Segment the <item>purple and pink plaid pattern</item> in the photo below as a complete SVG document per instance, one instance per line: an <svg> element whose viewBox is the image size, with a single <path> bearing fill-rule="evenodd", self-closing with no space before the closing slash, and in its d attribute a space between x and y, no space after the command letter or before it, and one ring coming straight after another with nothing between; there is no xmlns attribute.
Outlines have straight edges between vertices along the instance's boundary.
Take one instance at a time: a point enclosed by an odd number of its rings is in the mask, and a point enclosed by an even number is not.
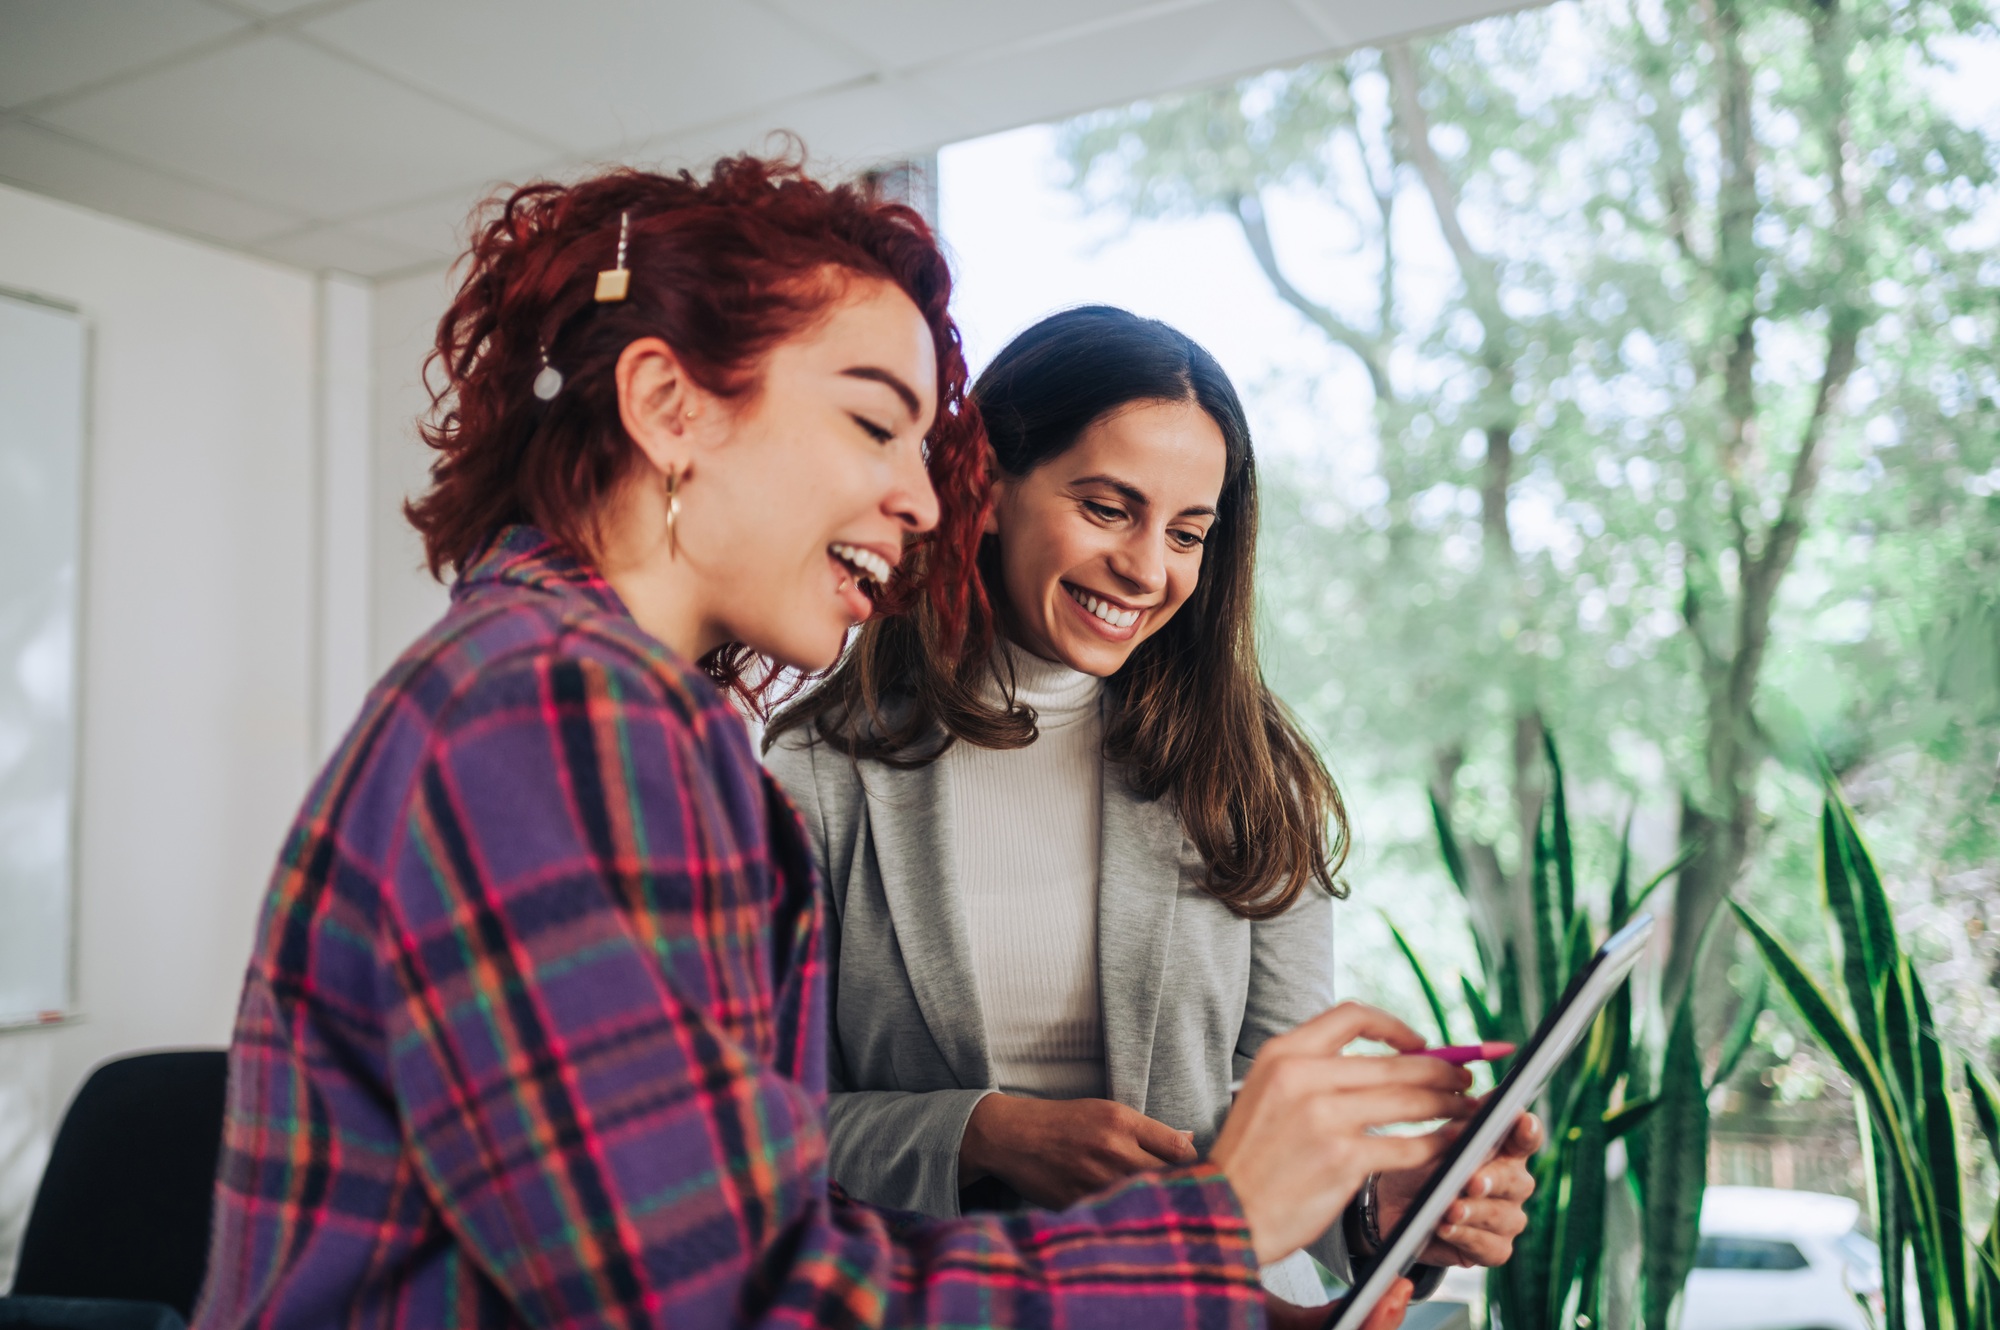
<svg viewBox="0 0 2000 1330"><path fill-rule="evenodd" d="M451 612L385 678L311 793L286 842L266 903L236 1027L210 1270L195 1330L285 1327L377 1328L796 1325L1239 1327L1263 1323L1255 1263L1235 1195L1212 1167L1154 1175L1071 1211L934 1223L853 1204L826 1178L824 995L819 898L798 817L755 760L744 726L705 679L638 629L607 585L530 528L511 528L456 585Z"/></svg>

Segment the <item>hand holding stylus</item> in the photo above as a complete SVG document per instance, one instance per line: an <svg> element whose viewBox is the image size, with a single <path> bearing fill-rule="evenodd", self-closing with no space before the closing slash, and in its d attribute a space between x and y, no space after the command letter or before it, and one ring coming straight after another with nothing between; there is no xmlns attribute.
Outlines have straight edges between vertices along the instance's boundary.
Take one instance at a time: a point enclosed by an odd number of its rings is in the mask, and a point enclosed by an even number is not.
<svg viewBox="0 0 2000 1330"><path fill-rule="evenodd" d="M1433 1164L1450 1141L1439 1132L1410 1136L1377 1135L1373 1129L1393 1124L1467 1118L1478 1103L1465 1094L1473 1079L1465 1069L1435 1058L1338 1056L1350 1043L1373 1039L1407 1054L1423 1049L1425 1041L1403 1022L1375 1008L1348 1001L1263 1044L1211 1152L1210 1159L1224 1170L1242 1205L1258 1260L1267 1264L1319 1237L1345 1208L1370 1174L1413 1170Z"/></svg>

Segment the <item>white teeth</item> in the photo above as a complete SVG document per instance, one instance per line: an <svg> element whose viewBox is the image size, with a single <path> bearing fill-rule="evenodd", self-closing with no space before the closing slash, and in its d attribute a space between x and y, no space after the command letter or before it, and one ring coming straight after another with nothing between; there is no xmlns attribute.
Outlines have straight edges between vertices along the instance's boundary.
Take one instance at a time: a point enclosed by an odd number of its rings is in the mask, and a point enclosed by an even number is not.
<svg viewBox="0 0 2000 1330"><path fill-rule="evenodd" d="M1118 609L1102 599L1072 587L1065 586L1064 590L1089 612L1111 626L1119 628L1129 627L1137 621L1141 611L1134 609Z"/></svg>
<svg viewBox="0 0 2000 1330"><path fill-rule="evenodd" d="M830 552L843 561L851 565L880 585L886 586L892 572L891 565L880 555L871 550L862 547L836 542L828 547Z"/></svg>

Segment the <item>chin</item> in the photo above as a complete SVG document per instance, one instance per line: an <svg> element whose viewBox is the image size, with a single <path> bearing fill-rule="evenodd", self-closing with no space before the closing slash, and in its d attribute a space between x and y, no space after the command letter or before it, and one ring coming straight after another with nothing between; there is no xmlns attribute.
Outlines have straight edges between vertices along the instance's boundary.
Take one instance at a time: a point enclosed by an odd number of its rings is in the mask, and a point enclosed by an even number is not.
<svg viewBox="0 0 2000 1330"><path fill-rule="evenodd" d="M1092 640L1071 639L1054 644L1059 659L1070 668L1086 674L1107 678L1122 668L1132 652L1123 646Z"/></svg>
<svg viewBox="0 0 2000 1330"><path fill-rule="evenodd" d="M742 640L754 651L773 660L780 667L813 674L826 670L838 661L847 637L847 626L844 618L840 623L828 625L824 632L800 631L795 625L790 631L761 636L761 640L753 640L747 636Z"/></svg>

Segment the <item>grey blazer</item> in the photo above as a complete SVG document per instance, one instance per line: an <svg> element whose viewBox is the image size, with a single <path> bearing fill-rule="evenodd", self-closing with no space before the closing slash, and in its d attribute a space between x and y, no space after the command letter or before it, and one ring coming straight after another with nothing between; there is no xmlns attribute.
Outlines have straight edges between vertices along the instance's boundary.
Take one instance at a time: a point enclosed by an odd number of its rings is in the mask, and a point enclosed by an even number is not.
<svg viewBox="0 0 2000 1330"><path fill-rule="evenodd" d="M831 1175L861 1200L942 1217L959 1215L958 1152L972 1108L994 1085L971 960L964 905L953 877L946 763L901 770L873 761L857 763L799 729L780 737L766 763L800 808L829 886ZM1230 1082L1244 1073L1262 1041L1318 1013L1331 1004L1331 901L1315 892L1274 920L1241 920L1201 888L1204 866L1169 803L1139 799L1109 760L1103 780L1098 964L1108 1096L1177 1129L1190 1130L1204 1155L1228 1111ZM1347 1270L1336 1227L1314 1251L1338 1273Z"/></svg>

